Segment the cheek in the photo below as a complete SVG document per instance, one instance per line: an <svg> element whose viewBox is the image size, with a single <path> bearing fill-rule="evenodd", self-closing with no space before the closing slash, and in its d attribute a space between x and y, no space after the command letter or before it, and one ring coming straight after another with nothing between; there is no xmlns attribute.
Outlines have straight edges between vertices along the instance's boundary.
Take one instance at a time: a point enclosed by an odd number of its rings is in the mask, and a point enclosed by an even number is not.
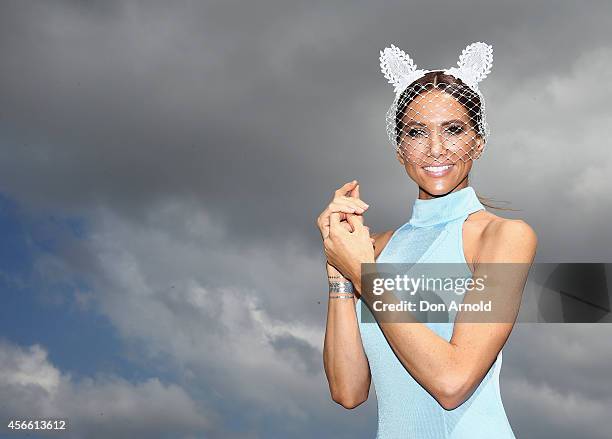
<svg viewBox="0 0 612 439"><path fill-rule="evenodd" d="M478 153L479 141L476 139L463 139L456 143L458 147L453 153L458 157L459 161L467 162L473 159Z"/></svg>
<svg viewBox="0 0 612 439"><path fill-rule="evenodd" d="M460 161L455 165L457 165L457 169L458 177L461 179L470 172L472 167L473 162L470 158L470 160L464 161Z"/></svg>
<svg viewBox="0 0 612 439"><path fill-rule="evenodd" d="M405 161L404 167L407 173L412 180L417 181L421 178L421 176L419 170L419 166L418 166L412 162L408 161Z"/></svg>

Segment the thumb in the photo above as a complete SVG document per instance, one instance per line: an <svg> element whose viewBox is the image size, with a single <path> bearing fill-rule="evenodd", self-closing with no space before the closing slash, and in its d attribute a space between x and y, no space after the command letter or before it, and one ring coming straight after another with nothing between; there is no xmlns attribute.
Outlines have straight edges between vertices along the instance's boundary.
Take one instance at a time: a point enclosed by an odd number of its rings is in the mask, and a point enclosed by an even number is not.
<svg viewBox="0 0 612 439"><path fill-rule="evenodd" d="M335 228L336 227L340 226L340 213L338 212L332 212L330 216L330 228L333 227Z"/></svg>
<svg viewBox="0 0 612 439"><path fill-rule="evenodd" d="M357 231L359 229L363 228L363 216L361 215L350 215L347 219L347 220L352 227L353 231Z"/></svg>
<svg viewBox="0 0 612 439"><path fill-rule="evenodd" d="M350 191L349 196L353 198L360 198L360 186L358 182L355 187Z"/></svg>

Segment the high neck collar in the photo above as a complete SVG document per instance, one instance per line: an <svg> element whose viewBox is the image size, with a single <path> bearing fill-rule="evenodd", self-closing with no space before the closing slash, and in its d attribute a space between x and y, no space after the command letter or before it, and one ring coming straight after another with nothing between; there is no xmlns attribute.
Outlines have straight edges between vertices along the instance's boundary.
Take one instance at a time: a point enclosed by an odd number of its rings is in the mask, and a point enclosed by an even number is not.
<svg viewBox="0 0 612 439"><path fill-rule="evenodd" d="M484 208L471 185L464 188L450 193L444 196L431 199L416 199L413 205L412 216L408 224L417 227L430 226L451 221Z"/></svg>

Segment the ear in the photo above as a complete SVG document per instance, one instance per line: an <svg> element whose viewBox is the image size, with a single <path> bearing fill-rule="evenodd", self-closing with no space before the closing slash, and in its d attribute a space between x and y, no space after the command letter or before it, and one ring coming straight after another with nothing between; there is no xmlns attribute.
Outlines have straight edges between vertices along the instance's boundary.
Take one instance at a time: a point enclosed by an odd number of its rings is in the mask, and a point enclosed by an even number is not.
<svg viewBox="0 0 612 439"><path fill-rule="evenodd" d="M467 46L462 52L457 63L458 67L449 69L445 72L460 78L469 85L475 85L487 77L491 70L493 59L493 50L491 45L481 42L476 42Z"/></svg>
<svg viewBox="0 0 612 439"><path fill-rule="evenodd" d="M475 140L476 141L476 145L474 147L475 153L473 159L473 160L477 160L481 155L483 152L485 145L485 141L481 135L478 135Z"/></svg>
<svg viewBox="0 0 612 439"><path fill-rule="evenodd" d="M380 52L380 65L383 75L387 78L388 82L394 85L396 93L403 89L424 72L423 70L417 70L416 65L410 56L391 43L391 46L386 48Z"/></svg>
<svg viewBox="0 0 612 439"><path fill-rule="evenodd" d="M405 162L404 158L400 152L400 150L398 149L396 149L396 157L398 161L399 161L402 166L405 166Z"/></svg>

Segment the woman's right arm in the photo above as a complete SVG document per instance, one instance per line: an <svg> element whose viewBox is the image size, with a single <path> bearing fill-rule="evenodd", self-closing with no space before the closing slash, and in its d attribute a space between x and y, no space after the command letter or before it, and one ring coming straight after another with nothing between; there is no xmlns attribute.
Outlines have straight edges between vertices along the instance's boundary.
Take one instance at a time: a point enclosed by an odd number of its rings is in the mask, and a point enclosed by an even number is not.
<svg viewBox="0 0 612 439"><path fill-rule="evenodd" d="M327 320L323 355L325 372L328 380L331 396L334 401L348 409L354 408L366 401L368 397L371 379L369 364L362 345L355 307L355 300L351 298L334 298L330 297L328 303ZM328 276L343 276L335 268L327 264Z"/></svg>
<svg viewBox="0 0 612 439"><path fill-rule="evenodd" d="M357 298L353 299L329 299L324 348L324 366L333 400L346 408L352 409L367 400L371 382L371 373L368 360L364 352L355 309ZM370 234L374 240L375 254L378 257L395 231L389 230L384 232ZM326 263L328 276L341 276L343 275L332 266Z"/></svg>
<svg viewBox="0 0 612 439"><path fill-rule="evenodd" d="M355 308L355 299L334 297L342 294L331 294L328 303L327 319L323 353L324 367L327 378L332 399L346 408L352 409L367 400L371 380L369 365L361 341ZM369 206L359 198L359 183L355 180L345 184L334 192L330 203L317 219L317 225L324 240L329 235L330 223L330 215L334 212L340 212L341 224L349 230L353 230L346 220L349 215L355 214L359 215L366 211ZM347 281L336 268L326 263L327 273L331 281Z"/></svg>

